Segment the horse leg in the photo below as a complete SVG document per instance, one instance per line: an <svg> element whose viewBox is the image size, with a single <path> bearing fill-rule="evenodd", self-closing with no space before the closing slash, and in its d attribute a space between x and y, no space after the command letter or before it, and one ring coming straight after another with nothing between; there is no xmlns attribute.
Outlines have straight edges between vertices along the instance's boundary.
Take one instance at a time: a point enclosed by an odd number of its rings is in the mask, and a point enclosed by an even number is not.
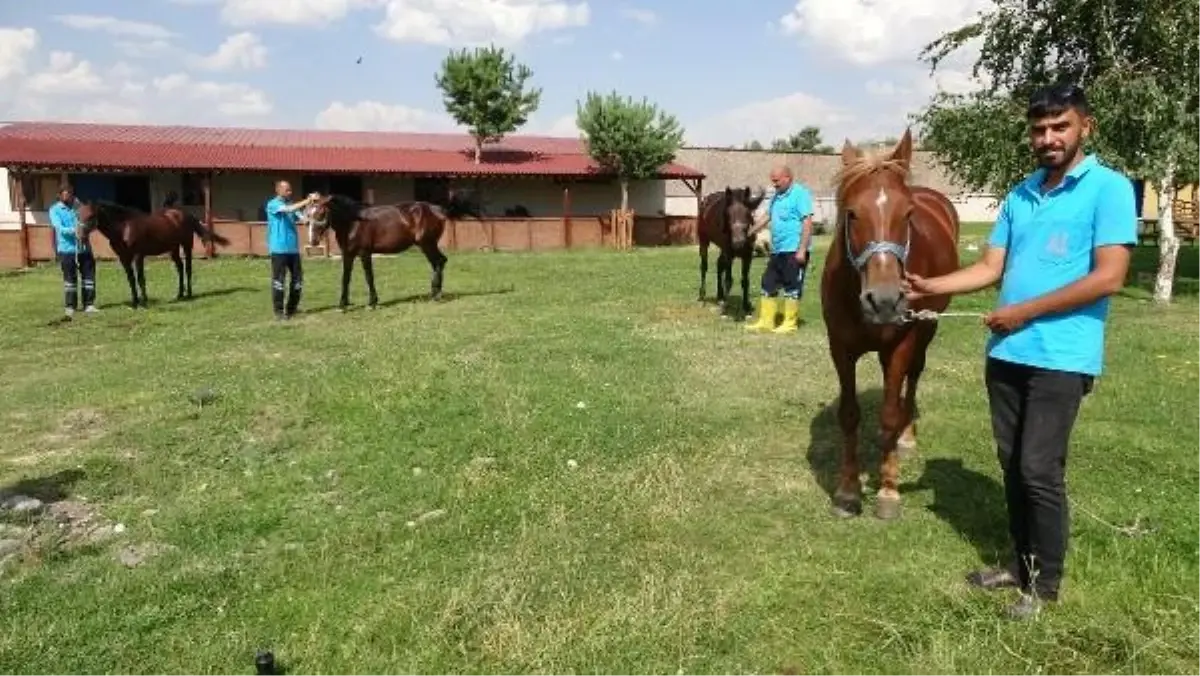
<svg viewBox="0 0 1200 676"><path fill-rule="evenodd" d="M700 280L698 296L698 301L702 303L706 300L706 277L709 263L708 259L709 247L707 241L702 241L699 246L699 262Z"/></svg>
<svg viewBox="0 0 1200 676"><path fill-rule="evenodd" d="M752 259L751 253L748 252L741 257L741 263L742 313L743 319L754 310L750 303L749 298L750 281L749 278Z"/></svg>
<svg viewBox="0 0 1200 676"><path fill-rule="evenodd" d="M876 515L879 519L890 520L900 516L899 472L899 456L897 444L900 435L908 420L906 413L907 408L902 398L902 391L911 363L913 342L911 340L888 352L884 377L884 398L881 414L882 436L880 474L880 487L877 498Z"/></svg>
<svg viewBox="0 0 1200 676"><path fill-rule="evenodd" d="M183 301L185 292L183 264L179 251L180 250L176 249L171 251L170 256L176 270L177 276L177 292L176 301Z"/></svg>
<svg viewBox="0 0 1200 676"><path fill-rule="evenodd" d="M373 271L373 262L370 252L364 254L360 257L368 292L368 309L372 310L376 308L378 304L378 298L375 285Z"/></svg>
<svg viewBox="0 0 1200 676"><path fill-rule="evenodd" d="M183 246L184 256L184 260L186 279L186 297L189 299L193 298L192 274L193 251L191 242L189 241Z"/></svg>
<svg viewBox="0 0 1200 676"><path fill-rule="evenodd" d="M917 346L912 358L905 381L904 408L905 425L898 440L897 445L902 455L906 455L918 447L916 432L917 396L918 384L926 364L927 349L937 331L937 324L933 323L927 328L923 326L918 328Z"/></svg>
<svg viewBox="0 0 1200 676"><path fill-rule="evenodd" d="M343 253L343 266L341 284L341 291L339 303L339 310L345 311L349 304L349 286L351 280L354 256L348 253Z"/></svg>
<svg viewBox="0 0 1200 676"><path fill-rule="evenodd" d="M141 305L148 308L148 297L144 269L144 264L145 256L141 254L136 254L135 257L136 272L141 295Z"/></svg>
<svg viewBox="0 0 1200 676"><path fill-rule="evenodd" d="M727 280L726 271L731 267L732 262L723 250L718 257L717 266L717 301L721 316L726 316L728 311L728 299L730 283Z"/></svg>
<svg viewBox="0 0 1200 676"><path fill-rule="evenodd" d="M120 261L126 275L130 290L131 296L130 304L132 309L137 309L139 304L138 292L135 275L131 258L122 255Z"/></svg>
<svg viewBox="0 0 1200 676"><path fill-rule="evenodd" d="M841 348L835 347L831 337L831 352L839 382L838 420L843 439L843 446L838 485L833 498L833 512L835 516L850 517L860 515L862 507L862 491L858 453L858 431L861 415L861 409L857 398L856 367L859 355L852 354Z"/></svg>
<svg viewBox="0 0 1200 676"><path fill-rule="evenodd" d="M431 245L427 246L422 249L432 269L431 274L431 288L430 299L434 301L442 300L442 289L444 278L444 271L448 258L440 250L435 242Z"/></svg>

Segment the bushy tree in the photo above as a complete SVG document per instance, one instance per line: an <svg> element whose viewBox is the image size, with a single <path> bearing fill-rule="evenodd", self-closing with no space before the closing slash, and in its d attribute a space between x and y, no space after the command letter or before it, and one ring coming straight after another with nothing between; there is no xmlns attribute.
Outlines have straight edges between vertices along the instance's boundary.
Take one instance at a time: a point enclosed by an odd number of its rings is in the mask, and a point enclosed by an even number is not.
<svg viewBox="0 0 1200 676"><path fill-rule="evenodd" d="M435 76L436 84L442 91L446 110L455 120L467 128L475 140L474 159L476 164L481 163L483 143L495 142L524 125L540 103L541 89L526 85L533 72L526 66L518 63L501 48L491 46L472 50L451 51L442 62L441 71Z"/></svg>
<svg viewBox="0 0 1200 676"><path fill-rule="evenodd" d="M823 144L820 127L812 126L805 126L801 130L786 137L773 140L771 144L772 150L779 152L833 153L833 148Z"/></svg>
<svg viewBox="0 0 1200 676"><path fill-rule="evenodd" d="M667 114L645 99L638 101L612 93L604 95L589 91L584 101L577 103L577 126L581 130L588 154L600 166L618 177L621 191L621 210L628 210L628 190L630 181L655 177L663 166L673 161L683 141L683 129L674 116Z"/></svg>
<svg viewBox="0 0 1200 676"><path fill-rule="evenodd" d="M994 6L972 23L947 34L925 48L921 56L935 69L949 56L975 40L983 42L973 73L987 76L984 90L968 95L938 95L918 117L925 143L949 169L971 186L1004 193L1035 167L1028 149L1023 117L1025 102L1033 88L1059 80L1073 80L1088 90L1098 124L1090 146L1107 161L1130 175L1153 183L1159 196L1160 261L1154 296L1158 302L1169 302L1179 244L1173 224L1171 207L1179 185L1196 181L1200 151L1197 144L1199 89L1197 81L1200 21L1194 0L994 0Z"/></svg>

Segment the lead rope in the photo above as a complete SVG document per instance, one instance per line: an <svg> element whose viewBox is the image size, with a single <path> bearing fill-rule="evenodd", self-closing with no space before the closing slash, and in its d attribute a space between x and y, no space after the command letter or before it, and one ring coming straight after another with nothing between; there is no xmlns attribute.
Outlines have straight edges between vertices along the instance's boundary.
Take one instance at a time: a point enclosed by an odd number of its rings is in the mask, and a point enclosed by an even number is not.
<svg viewBox="0 0 1200 676"><path fill-rule="evenodd" d="M943 318L975 318L982 319L986 313L978 312L939 312L931 310L907 310L901 318L901 323L909 323L919 321L931 321L935 322Z"/></svg>

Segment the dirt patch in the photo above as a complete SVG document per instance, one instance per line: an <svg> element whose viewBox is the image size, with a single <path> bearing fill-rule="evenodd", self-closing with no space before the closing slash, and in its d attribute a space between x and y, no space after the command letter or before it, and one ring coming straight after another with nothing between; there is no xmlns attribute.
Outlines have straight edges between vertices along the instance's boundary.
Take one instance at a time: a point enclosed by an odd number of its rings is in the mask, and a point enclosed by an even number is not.
<svg viewBox="0 0 1200 676"><path fill-rule="evenodd" d="M98 410L91 408L81 408L69 411L60 419L55 430L42 435L38 438L36 450L6 459L10 463L24 465L34 465L53 460L58 460L72 455L85 445L107 433L106 417Z"/></svg>

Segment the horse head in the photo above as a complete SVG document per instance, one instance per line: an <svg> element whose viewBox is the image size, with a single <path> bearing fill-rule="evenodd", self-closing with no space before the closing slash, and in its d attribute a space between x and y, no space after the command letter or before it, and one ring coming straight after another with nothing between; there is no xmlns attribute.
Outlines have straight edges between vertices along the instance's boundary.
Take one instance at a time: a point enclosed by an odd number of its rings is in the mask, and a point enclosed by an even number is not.
<svg viewBox="0 0 1200 676"><path fill-rule="evenodd" d="M723 212L724 222L724 227L729 233L732 246L736 251L744 248L752 234L751 230L755 222L754 214L765 197L765 192L760 191L758 195L753 195L749 186L740 189L736 188L726 187L725 191Z"/></svg>
<svg viewBox="0 0 1200 676"><path fill-rule="evenodd" d="M873 323L884 324L897 322L907 308L901 287L908 258L911 240L914 203L907 181L910 170L913 145L910 131L906 130L902 138L889 154L866 155L847 139L842 152L842 168L837 178L838 231L836 235L847 261L859 276L860 286L859 299L864 318Z"/></svg>
<svg viewBox="0 0 1200 676"><path fill-rule="evenodd" d="M114 221L119 215L116 205L100 201L77 200L76 213L76 218L80 226L79 233L81 238L87 238L93 231L98 230L107 237L114 227Z"/></svg>
<svg viewBox="0 0 1200 676"><path fill-rule="evenodd" d="M303 220L308 223L309 235L309 244L315 246L321 242L327 232L331 227L336 232L348 227L357 219L362 205L350 198L342 195L334 194L324 195L318 192L309 194L310 203L303 209Z"/></svg>

